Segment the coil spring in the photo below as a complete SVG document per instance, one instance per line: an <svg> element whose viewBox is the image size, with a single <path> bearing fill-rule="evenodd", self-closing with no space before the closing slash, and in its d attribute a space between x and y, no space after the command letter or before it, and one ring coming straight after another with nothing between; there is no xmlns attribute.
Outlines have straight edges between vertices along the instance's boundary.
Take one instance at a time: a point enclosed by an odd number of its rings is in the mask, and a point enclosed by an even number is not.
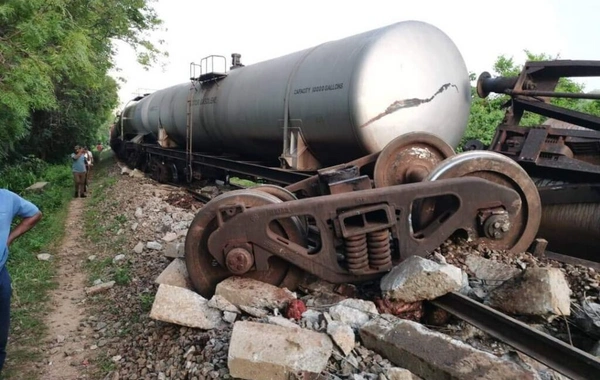
<svg viewBox="0 0 600 380"><path fill-rule="evenodd" d="M378 270L387 266L391 266L392 262L389 231L387 230L382 230L367 234L367 239L369 262L371 268Z"/></svg>
<svg viewBox="0 0 600 380"><path fill-rule="evenodd" d="M367 245L367 239L366 235L360 235L345 239L346 254L346 258L348 263L348 267L351 272L361 271L367 269L369 265L369 261Z"/></svg>

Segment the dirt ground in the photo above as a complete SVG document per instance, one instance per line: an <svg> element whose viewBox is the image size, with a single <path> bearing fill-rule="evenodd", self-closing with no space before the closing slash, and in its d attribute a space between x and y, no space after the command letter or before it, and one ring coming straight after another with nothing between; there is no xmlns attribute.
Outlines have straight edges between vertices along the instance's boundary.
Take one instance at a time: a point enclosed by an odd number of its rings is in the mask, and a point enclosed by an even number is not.
<svg viewBox="0 0 600 380"><path fill-rule="evenodd" d="M84 306L85 296L84 290L86 274L82 265L90 254L84 246L83 229L83 223L84 199L73 199L70 204L65 229L65 236L58 254L60 266L57 272L58 287L51 294L50 299L51 311L47 316L45 322L49 330L49 338L45 344L49 357L40 374L40 379L55 380L87 378L90 370L88 360L90 353L92 329L80 323L85 317L86 310Z"/></svg>

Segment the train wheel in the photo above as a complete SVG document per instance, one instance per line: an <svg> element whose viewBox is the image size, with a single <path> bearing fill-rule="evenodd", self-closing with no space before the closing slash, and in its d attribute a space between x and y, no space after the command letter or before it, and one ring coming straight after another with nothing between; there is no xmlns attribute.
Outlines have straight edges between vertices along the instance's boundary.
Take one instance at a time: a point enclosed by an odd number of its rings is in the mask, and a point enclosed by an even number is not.
<svg viewBox="0 0 600 380"><path fill-rule="evenodd" d="M255 190L262 191L269 194L274 196L284 202L297 200L298 199L293 193L286 189L282 187L276 185L266 184L258 185L250 188L250 190ZM306 217L302 216L299 218L303 227L305 232L308 228L308 222Z"/></svg>
<svg viewBox="0 0 600 380"><path fill-rule="evenodd" d="M381 152L376 162L374 170L374 182L376 188L398 185L408 183L420 182L443 160L455 154L454 150L447 143L437 136L423 132L406 133L398 137L389 143Z"/></svg>
<svg viewBox="0 0 600 380"><path fill-rule="evenodd" d="M541 204L540 197L534 182L522 168L512 160L498 153L486 151L471 151L458 154L444 161L433 170L424 181L432 181L470 176L482 178L495 183L500 184L516 191L520 196L522 204L517 214L500 216L496 223L493 218L487 218L492 224L482 226L483 232L475 239L474 244L481 244L493 249L506 250L513 252L525 252L536 237L541 219ZM420 204L421 212L413 214L421 218L420 223L426 223L427 216L431 214L437 205L426 205Z"/></svg>
<svg viewBox="0 0 600 380"><path fill-rule="evenodd" d="M297 198L294 194L282 187L275 185L265 184L255 186L248 188L251 190L257 190L265 192L274 196L284 202L289 201L297 200Z"/></svg>
<svg viewBox="0 0 600 380"><path fill-rule="evenodd" d="M228 277L235 276L240 276L254 279L274 285L294 290L300 281L303 272L293 265L273 255L268 259L269 269L265 271L258 271L252 268L253 257L245 249L235 262L249 265L242 270L220 265L208 249L208 240L210 236L218 227L217 214L221 207L232 202L243 204L245 208L249 208L283 202L274 196L260 191L244 190L229 191L212 200L201 209L194 219L187 234L185 245L185 255L186 265L193 285L196 291L204 297L209 298L213 296L217 284ZM300 222L297 218L291 218L281 221L273 221L270 227L273 232L287 239L299 244L304 244L305 238Z"/></svg>

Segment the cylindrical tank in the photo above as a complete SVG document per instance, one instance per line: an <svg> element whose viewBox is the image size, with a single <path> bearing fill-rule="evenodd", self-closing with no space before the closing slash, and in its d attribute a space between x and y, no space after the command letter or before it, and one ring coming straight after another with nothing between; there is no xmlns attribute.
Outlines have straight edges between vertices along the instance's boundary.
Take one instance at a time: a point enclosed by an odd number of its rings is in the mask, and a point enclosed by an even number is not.
<svg viewBox="0 0 600 380"><path fill-rule="evenodd" d="M275 159L283 152L284 118L288 118L288 130L300 130L310 152L324 166L346 161L381 150L389 141L402 134L414 131L425 131L438 135L455 148L459 142L467 125L471 95L469 76L462 56L448 36L432 25L417 21L405 21L266 61L231 70L224 79L195 86L193 108L193 151L220 153L232 152L255 158ZM158 91L131 105L125 111L124 129L158 135L159 122L172 140L184 148L186 142L187 100L192 84L185 83Z"/></svg>

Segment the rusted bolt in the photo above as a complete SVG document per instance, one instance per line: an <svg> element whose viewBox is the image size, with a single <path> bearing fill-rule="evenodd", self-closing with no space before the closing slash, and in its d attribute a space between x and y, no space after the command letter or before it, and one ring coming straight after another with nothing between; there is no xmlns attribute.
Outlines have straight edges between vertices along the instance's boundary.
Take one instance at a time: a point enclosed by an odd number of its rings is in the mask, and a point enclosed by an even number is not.
<svg viewBox="0 0 600 380"><path fill-rule="evenodd" d="M243 248L234 248L226 254L226 265L230 272L234 274L240 275L246 273L251 269L254 264L254 257L250 252Z"/></svg>
<svg viewBox="0 0 600 380"><path fill-rule="evenodd" d="M491 215L485 220L483 224L484 234L489 238L499 240L504 238L506 232L510 231L510 223L508 213L503 212Z"/></svg>

